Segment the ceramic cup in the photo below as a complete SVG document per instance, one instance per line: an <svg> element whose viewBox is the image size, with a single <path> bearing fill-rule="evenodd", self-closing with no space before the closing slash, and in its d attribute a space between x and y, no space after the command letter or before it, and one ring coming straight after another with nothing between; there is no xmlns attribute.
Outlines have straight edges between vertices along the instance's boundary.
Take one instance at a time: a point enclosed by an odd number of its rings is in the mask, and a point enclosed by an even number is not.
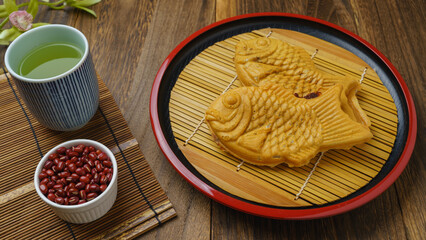
<svg viewBox="0 0 426 240"><path fill-rule="evenodd" d="M118 166L114 154L104 145L96 141L87 139L76 139L59 144L46 153L37 166L34 176L34 184L36 191L39 196L55 213L58 216L65 221L79 224L91 222L105 215L111 208L116 200L117 192ZM106 190L93 200L79 205L61 205L51 201L43 194L39 188L40 183L39 176L50 154L55 153L57 148L62 147L71 148L69 147L80 145L78 144L83 144L87 146L92 146L107 154L113 164L113 176Z"/></svg>
<svg viewBox="0 0 426 240"><path fill-rule="evenodd" d="M8 48L5 55L5 64L14 81L20 95L28 108L35 118L44 126L51 129L61 131L70 131L78 129L82 127L92 118L96 111L99 103L99 88L96 74L90 53L87 40L83 34L78 30L69 26L63 25L54 24L38 27L30 30L24 33L12 42ZM25 56L31 51L41 45L47 44L57 42L64 42L75 45L82 51L83 55L79 62L72 68L64 73L53 77L41 79L32 79L19 75L19 66Z"/></svg>

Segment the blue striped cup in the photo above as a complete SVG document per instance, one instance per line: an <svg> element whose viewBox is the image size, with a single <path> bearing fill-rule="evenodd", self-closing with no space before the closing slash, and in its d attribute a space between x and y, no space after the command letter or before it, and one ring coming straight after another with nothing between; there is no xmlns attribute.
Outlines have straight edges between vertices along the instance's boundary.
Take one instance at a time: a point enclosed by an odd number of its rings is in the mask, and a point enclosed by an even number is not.
<svg viewBox="0 0 426 240"><path fill-rule="evenodd" d="M30 111L37 120L44 126L51 129L61 131L70 131L78 129L88 123L95 113L99 104L99 88L96 74L93 62L90 54L87 40L83 34L76 29L65 25L53 24L39 27L30 30L21 35L11 43L6 52L5 57L5 63L6 67L13 78L16 86L21 97ZM41 45L56 42L63 42L75 45L82 51L83 55L79 62L71 69L59 75L53 77L41 79L32 79L19 75L19 66L25 56L31 51Z"/></svg>

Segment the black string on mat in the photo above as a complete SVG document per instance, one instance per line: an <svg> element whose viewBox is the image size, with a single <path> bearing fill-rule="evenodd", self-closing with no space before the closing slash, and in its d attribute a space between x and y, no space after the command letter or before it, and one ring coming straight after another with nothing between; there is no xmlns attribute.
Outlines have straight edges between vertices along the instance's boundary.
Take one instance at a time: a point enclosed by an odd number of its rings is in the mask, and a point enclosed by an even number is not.
<svg viewBox="0 0 426 240"><path fill-rule="evenodd" d="M2 67L4 74L5 75L9 85L16 99L28 122L34 138L35 140L36 145L41 158L44 156L41 150L41 148L34 129L30 119L29 119L28 115L25 110L17 94L12 85L4 67L2 65ZM74 240L76 238L71 226L68 222L64 221L71 234Z"/></svg>
<svg viewBox="0 0 426 240"><path fill-rule="evenodd" d="M132 169L125 156L114 133L106 117L101 108L100 106L99 108L98 108L106 123L108 128L111 133L116 144L124 161L125 162L134 181L137 187L143 198L147 203L150 208L154 213L155 214L154 217L155 217L157 221L159 226L162 225L162 222L160 221L158 213L156 212L154 208L145 195L137 180L135 175L132 170Z"/></svg>

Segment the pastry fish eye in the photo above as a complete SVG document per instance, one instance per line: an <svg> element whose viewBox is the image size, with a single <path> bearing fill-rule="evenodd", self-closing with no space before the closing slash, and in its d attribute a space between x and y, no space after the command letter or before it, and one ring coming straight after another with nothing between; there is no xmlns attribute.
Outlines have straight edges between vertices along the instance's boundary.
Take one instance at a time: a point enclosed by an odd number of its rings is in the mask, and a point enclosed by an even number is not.
<svg viewBox="0 0 426 240"><path fill-rule="evenodd" d="M259 38L261 39L256 40L256 45L260 48L262 48L268 46L269 42L268 39L264 38Z"/></svg>
<svg viewBox="0 0 426 240"><path fill-rule="evenodd" d="M236 93L228 93L223 97L222 102L226 108L230 108L232 109L236 108L240 105L241 99L240 95Z"/></svg>

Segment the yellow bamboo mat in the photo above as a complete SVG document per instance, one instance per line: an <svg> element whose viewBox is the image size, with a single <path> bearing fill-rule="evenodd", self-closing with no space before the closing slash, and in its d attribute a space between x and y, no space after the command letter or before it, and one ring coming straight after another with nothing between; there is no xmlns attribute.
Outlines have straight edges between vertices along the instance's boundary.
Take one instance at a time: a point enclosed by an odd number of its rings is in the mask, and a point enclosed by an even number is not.
<svg viewBox="0 0 426 240"><path fill-rule="evenodd" d="M236 75L233 61L235 44L244 39L250 39L267 35L271 29L263 29L234 36L209 47L196 56L182 71L172 91L169 106L171 124L175 139L186 158L204 177L225 191L238 197L259 203L283 207L294 207L320 205L336 201L356 191L364 186L376 176L389 157L395 140L398 121L396 107L390 94L377 75L366 63L353 54L337 46L314 37L294 31L279 29L272 29L271 38L277 38L302 47L310 54L319 49L313 60L319 70L336 75L345 75L359 80L366 66L367 70L362 83L362 90L357 93L360 104L372 122L371 129L374 136L372 140L360 146L354 147L350 150L332 150L325 153L299 199L294 200L317 160L312 158L310 165L298 168L290 168L283 164L273 168L243 164L239 172L235 170L241 161L219 148L212 138L207 126L204 122L186 146L183 143L188 139L202 119L206 110L212 101L222 93ZM230 89L243 86L237 79Z"/></svg>
<svg viewBox="0 0 426 240"><path fill-rule="evenodd" d="M101 79L99 79L100 91L100 105L99 109L91 121L82 129L70 132L59 132L50 130L43 127L34 119L19 96L11 78L2 72L0 78L0 140L0 239L109 239L113 238L130 239L164 223L177 215L175 210L157 181L139 148L138 143L131 133L112 96ZM33 178L35 169L42 155L61 142L78 138L84 138L99 141L112 150L118 162L118 193L116 201L111 210L103 217L91 223L79 225L66 223L57 217L54 213L39 197L34 189Z"/></svg>

